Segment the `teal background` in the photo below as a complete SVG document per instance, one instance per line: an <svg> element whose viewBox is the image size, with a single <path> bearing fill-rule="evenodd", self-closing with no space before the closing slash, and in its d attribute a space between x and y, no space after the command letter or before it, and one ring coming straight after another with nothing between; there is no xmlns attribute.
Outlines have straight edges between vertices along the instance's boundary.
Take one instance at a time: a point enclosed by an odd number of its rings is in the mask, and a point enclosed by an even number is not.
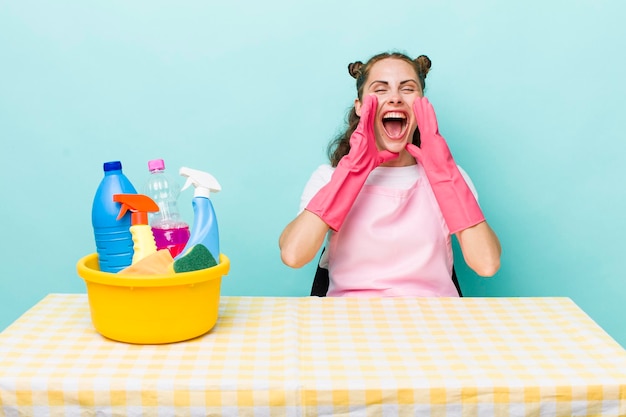
<svg viewBox="0 0 626 417"><path fill-rule="evenodd" d="M296 271L281 264L277 242L281 230L297 213L300 193L311 172L324 161L326 144L342 126L356 93L346 65L384 50L401 50L413 56L426 53L434 63L427 80L427 95L435 106L441 128L458 162L472 176L487 218L503 242L502 269L491 279L480 278L463 266L457 249L457 268L467 296L569 296L619 342L626 347L626 288L623 270L626 196L624 190L624 121L626 92L624 51L626 3L618 1L401 1L384 4L377 0L255 1L220 2L206 1L38 1L0 2L0 74L1 202L0 330L49 293L82 293L86 288L74 269L77 259L95 250L90 221L90 206L106 160L121 160L126 174L137 187L147 179L147 160L162 157L172 175L183 165L213 173L224 189L212 197L221 229L222 251L231 258L232 268L222 285L224 295L307 296L314 271L313 263ZM183 218L192 224L191 190L186 190L179 201Z"/></svg>

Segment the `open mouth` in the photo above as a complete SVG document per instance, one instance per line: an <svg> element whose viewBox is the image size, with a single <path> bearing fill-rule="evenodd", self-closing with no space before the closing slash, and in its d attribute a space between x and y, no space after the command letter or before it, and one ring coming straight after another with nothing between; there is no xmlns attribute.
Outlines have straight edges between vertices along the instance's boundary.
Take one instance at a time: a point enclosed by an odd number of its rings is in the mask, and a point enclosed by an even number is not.
<svg viewBox="0 0 626 417"><path fill-rule="evenodd" d="M383 128L387 136L391 139L401 139L406 132L408 125L406 114L402 112L388 112L383 116L382 121Z"/></svg>

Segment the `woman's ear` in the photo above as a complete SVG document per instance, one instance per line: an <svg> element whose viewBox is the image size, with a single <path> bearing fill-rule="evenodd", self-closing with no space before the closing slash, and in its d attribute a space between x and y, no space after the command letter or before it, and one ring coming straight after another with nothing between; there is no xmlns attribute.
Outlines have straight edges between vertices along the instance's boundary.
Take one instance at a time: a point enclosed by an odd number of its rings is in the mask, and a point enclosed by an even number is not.
<svg viewBox="0 0 626 417"><path fill-rule="evenodd" d="M361 103L359 99L357 97L354 102L354 106L356 115L360 117L361 115Z"/></svg>

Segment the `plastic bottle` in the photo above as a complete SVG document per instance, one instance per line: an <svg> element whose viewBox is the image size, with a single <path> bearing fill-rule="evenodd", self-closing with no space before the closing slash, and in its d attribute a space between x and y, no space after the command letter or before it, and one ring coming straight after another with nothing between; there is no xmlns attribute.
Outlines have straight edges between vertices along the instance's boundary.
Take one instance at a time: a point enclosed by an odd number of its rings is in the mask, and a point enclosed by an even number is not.
<svg viewBox="0 0 626 417"><path fill-rule="evenodd" d="M168 249L173 258L179 254L185 246L190 236L190 229L188 224L180 219L180 215L177 205L177 199L180 192L178 184L166 174L164 161L161 159L156 159L148 161L148 168L151 173L149 178L144 187L143 193L154 200L159 208L158 212L149 214L150 219L150 223L156 244L158 250L164 249Z"/></svg>
<svg viewBox="0 0 626 417"><path fill-rule="evenodd" d="M211 174L185 167L181 167L179 172L182 176L187 177L186 183L181 190L187 189L190 185L194 185L195 189L192 203L194 212L194 221L190 237L181 255L183 255L196 244L203 244L211 253L218 264L220 255L219 242L219 232L218 225L213 205L209 197L211 192L220 192L221 186Z"/></svg>
<svg viewBox="0 0 626 417"><path fill-rule="evenodd" d="M130 181L122 172L122 165L120 161L112 161L103 163L104 176L96 191L92 206L92 222L100 269L101 271L115 273L131 265L134 251L132 236L130 232L131 221L130 213L117 220L120 209L120 204L113 201L113 195L123 193L136 193L136 190Z"/></svg>
<svg viewBox="0 0 626 417"><path fill-rule="evenodd" d="M147 256L151 255L157 251L155 240L148 222L148 212L155 212L159 210L158 205L148 196L141 194L114 194L114 201L121 203L121 207L118 217L119 220L125 215L127 211L131 211L131 223L130 230L134 244L133 248L134 252L132 259L132 264L134 264Z"/></svg>

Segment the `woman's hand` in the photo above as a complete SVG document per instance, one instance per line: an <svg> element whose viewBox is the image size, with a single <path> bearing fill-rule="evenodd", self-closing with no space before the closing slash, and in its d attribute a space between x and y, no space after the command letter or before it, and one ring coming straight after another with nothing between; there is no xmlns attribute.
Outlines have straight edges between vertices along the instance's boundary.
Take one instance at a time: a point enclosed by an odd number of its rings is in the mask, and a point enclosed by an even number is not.
<svg viewBox="0 0 626 417"><path fill-rule="evenodd" d="M305 209L317 215L333 230L338 231L346 217L358 195L370 172L379 165L385 162L398 157L398 154L385 150L381 151L377 150L374 126L378 102L375 95L369 95L364 98L361 108L361 117L357 127L351 136L350 141L351 148L348 154L343 157L334 171L329 182L314 196Z"/></svg>
<svg viewBox="0 0 626 417"><path fill-rule="evenodd" d="M350 137L350 152L341 159L340 164L344 164L355 170L366 170L368 173L376 167L387 161L397 158L398 154L385 150L381 151L377 150L374 126L377 108L378 104L376 95L366 95L361 106L361 114L359 123L356 129Z"/></svg>
<svg viewBox="0 0 626 417"><path fill-rule="evenodd" d="M431 173L439 171L443 173L448 169L452 169L451 163L456 168L453 158L445 140L440 134L438 128L438 124L433 107L426 97L417 97L413 104L413 111L416 118L417 124L420 134L420 148L411 143L406 146L408 152Z"/></svg>
<svg viewBox="0 0 626 417"><path fill-rule="evenodd" d="M475 225L486 220L474 196L460 172L443 137L439 133L437 121L434 110L427 98L418 96L413 103L413 108L420 134L421 144L419 148L412 144L407 144L406 149L412 155L423 165L425 171L450 232L455 233Z"/></svg>

